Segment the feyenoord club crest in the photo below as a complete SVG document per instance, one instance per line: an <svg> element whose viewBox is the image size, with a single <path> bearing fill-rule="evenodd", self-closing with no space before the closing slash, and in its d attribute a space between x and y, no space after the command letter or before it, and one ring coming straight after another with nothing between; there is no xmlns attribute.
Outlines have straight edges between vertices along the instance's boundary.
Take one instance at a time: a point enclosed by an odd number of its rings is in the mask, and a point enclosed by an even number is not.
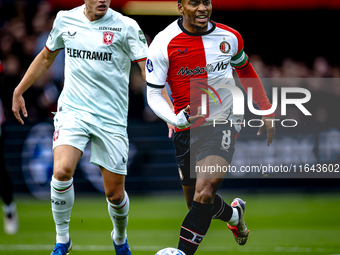
<svg viewBox="0 0 340 255"><path fill-rule="evenodd" d="M107 32L103 32L103 41L105 45L111 45L113 41L114 34L113 32L105 31Z"/></svg>
<svg viewBox="0 0 340 255"><path fill-rule="evenodd" d="M230 44L228 42L225 41L221 42L221 43L219 47L221 51L221 52L226 54L229 53L230 49Z"/></svg>

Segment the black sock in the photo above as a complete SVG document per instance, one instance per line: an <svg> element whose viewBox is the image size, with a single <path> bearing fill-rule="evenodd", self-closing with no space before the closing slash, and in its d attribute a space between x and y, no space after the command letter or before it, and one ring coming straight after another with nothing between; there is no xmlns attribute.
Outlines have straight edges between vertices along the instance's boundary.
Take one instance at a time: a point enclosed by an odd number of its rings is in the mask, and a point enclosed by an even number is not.
<svg viewBox="0 0 340 255"><path fill-rule="evenodd" d="M226 222L230 220L232 216L233 212L233 210L231 206L224 202L224 201L220 195L216 194L215 197L213 205L214 205L212 218L215 219L219 219Z"/></svg>
<svg viewBox="0 0 340 255"><path fill-rule="evenodd" d="M178 249L182 251L187 255L193 255L196 251L198 247L206 233L210 225L213 211L213 204L203 204L193 201L191 210L188 213L183 221L180 233L180 238L178 246Z"/></svg>

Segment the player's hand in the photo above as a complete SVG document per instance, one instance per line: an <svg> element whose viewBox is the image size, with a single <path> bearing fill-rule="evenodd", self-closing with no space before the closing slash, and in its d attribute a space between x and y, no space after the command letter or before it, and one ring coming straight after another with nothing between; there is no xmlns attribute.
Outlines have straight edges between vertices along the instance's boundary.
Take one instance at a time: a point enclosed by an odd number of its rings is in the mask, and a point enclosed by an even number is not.
<svg viewBox="0 0 340 255"><path fill-rule="evenodd" d="M264 131L266 128L267 134L267 146L271 146L269 145L272 144L274 138L275 132L275 121L268 121L276 118L273 116L269 116L267 117L263 117L262 120L264 123L264 125L260 127L259 131L258 131L257 135L261 135Z"/></svg>
<svg viewBox="0 0 340 255"><path fill-rule="evenodd" d="M18 120L23 126L24 122L22 119L20 114L20 110L21 110L24 117L26 117L28 116L27 111L25 105L25 101L22 95L21 94L17 95L14 91L12 103L12 110L17 120Z"/></svg>
<svg viewBox="0 0 340 255"><path fill-rule="evenodd" d="M168 129L169 130L168 134L168 138L171 138L173 133L174 133L174 126L170 125L172 124L167 123Z"/></svg>
<svg viewBox="0 0 340 255"><path fill-rule="evenodd" d="M197 115L193 116L189 116L188 121L190 124L194 124L197 120L201 118L205 118L205 115L202 115L201 112L201 107L200 105L197 109ZM189 112L190 110L190 105L188 105L185 110L185 112Z"/></svg>
<svg viewBox="0 0 340 255"><path fill-rule="evenodd" d="M201 118L205 118L205 116L201 114L201 112L199 108L198 110L198 114L194 116L190 116L188 112L190 111L190 106L189 104L186 108L181 110L176 116L176 121L175 126L181 129L187 128L191 125L196 121Z"/></svg>

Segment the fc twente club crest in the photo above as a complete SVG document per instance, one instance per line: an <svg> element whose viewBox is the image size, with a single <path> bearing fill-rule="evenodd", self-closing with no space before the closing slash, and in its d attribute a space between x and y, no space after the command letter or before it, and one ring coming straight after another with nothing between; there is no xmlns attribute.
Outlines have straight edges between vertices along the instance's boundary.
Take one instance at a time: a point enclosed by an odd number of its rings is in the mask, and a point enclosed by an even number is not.
<svg viewBox="0 0 340 255"><path fill-rule="evenodd" d="M111 45L113 41L114 33L112 32L107 31L103 32L103 43L106 45Z"/></svg>

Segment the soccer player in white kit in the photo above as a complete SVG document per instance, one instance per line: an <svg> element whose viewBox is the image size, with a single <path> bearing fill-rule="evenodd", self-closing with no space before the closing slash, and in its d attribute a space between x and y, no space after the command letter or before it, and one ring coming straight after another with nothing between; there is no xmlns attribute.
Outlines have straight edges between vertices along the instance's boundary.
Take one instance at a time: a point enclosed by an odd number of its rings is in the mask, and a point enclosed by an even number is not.
<svg viewBox="0 0 340 255"><path fill-rule="evenodd" d="M69 234L69 222L74 200L73 175L77 164L81 157L87 143L91 141L91 157L90 162L99 166L102 174L109 213L114 229L111 234L116 254L131 254L126 235L126 231L128 219L129 199L125 189L125 176L127 172L126 166L128 157L127 117L128 107L128 87L131 62L137 62L141 68L143 77L148 49L144 35L138 24L134 20L124 16L109 8L111 0L84 0L85 4L69 11L60 11L56 18L45 47L34 60L14 92L12 110L20 123L24 124L20 114L20 109L25 117L27 117L24 99L22 95L30 86L40 78L53 62L61 49L65 49L65 78L63 90L58 100L58 107L54 120L55 131L53 136L54 170L51 185L51 200L53 217L56 225L56 245L51 255L65 255L71 250L72 244Z"/></svg>

